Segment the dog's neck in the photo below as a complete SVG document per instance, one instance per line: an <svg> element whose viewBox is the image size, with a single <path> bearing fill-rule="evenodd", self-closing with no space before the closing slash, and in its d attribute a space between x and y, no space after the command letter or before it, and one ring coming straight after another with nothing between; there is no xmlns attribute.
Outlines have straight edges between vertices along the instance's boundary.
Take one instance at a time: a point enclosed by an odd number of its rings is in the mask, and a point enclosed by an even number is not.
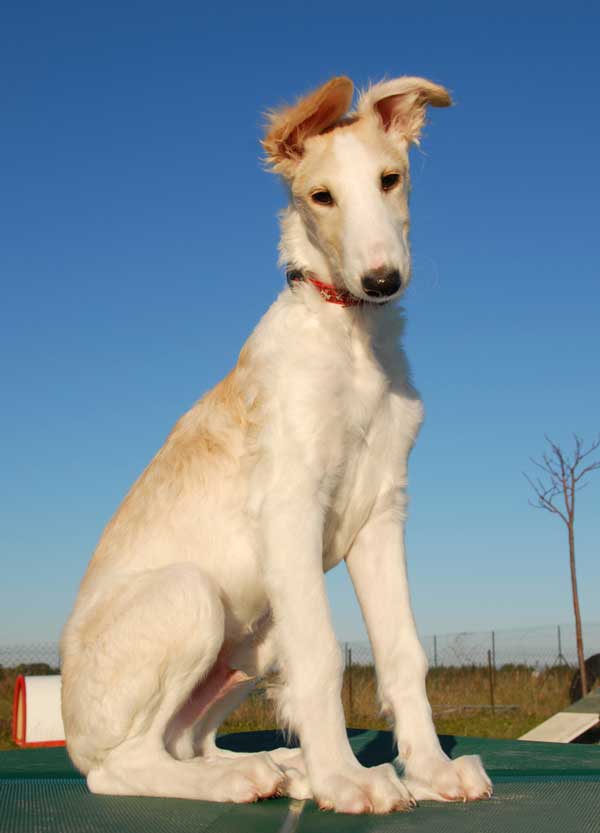
<svg viewBox="0 0 600 833"><path fill-rule="evenodd" d="M281 228L281 235L279 247L279 264L285 268L297 270L303 273L309 273L318 277L319 281L335 286L335 281L325 257L310 241L306 228L296 207L290 206L282 212L280 220Z"/></svg>

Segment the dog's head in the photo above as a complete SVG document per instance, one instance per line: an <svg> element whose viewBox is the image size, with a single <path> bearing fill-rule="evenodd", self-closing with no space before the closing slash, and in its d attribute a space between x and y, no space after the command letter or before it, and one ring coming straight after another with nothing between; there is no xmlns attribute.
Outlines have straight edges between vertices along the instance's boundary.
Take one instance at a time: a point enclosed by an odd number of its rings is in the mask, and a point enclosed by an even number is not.
<svg viewBox="0 0 600 833"><path fill-rule="evenodd" d="M284 249L286 233L293 240L301 232L304 239L292 249L297 261L298 248L338 285L362 300L384 302L398 295L410 279L409 222L408 200L409 184L408 149L411 143L418 143L428 105L443 107L451 104L450 96L444 88L422 78L403 77L371 86L360 98L356 110L349 113L353 95L353 85L350 79L339 76L291 106L269 113L269 125L263 144L269 166L287 181L292 197L291 212L284 221ZM306 268L308 264L296 262L292 266Z"/></svg>

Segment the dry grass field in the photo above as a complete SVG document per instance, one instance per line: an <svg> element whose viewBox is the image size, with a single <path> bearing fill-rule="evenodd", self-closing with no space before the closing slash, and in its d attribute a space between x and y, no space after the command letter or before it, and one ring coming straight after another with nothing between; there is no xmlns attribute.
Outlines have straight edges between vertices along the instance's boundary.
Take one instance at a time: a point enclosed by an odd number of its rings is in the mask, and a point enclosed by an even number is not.
<svg viewBox="0 0 600 833"><path fill-rule="evenodd" d="M526 666L502 666L494 674L494 711L491 707L490 682L487 667L441 667L430 670L428 681L428 690L438 733L507 738L516 738L568 704L568 692L573 670L563 666L538 672ZM347 726L366 728L389 728L386 720L378 715L373 667L356 665L345 674L343 696ZM223 726L223 731L243 731L276 727L273 705L262 689L246 701ZM14 669L0 669L0 749L14 748L10 739L13 687L18 672L32 673L33 667ZM37 666L38 673L47 673L47 667Z"/></svg>
<svg viewBox="0 0 600 833"><path fill-rule="evenodd" d="M525 666L504 666L494 673L494 709L491 708L488 668L474 667L439 668L430 670L427 687L438 733L504 738L517 738L569 703L569 687L573 672L571 668L559 667L540 672ZM375 680L372 666L354 666L351 672L346 671L343 694L347 726L366 728L389 728L388 722L380 714L377 706ZM276 727L275 715L271 702L261 692L248 699L223 726L223 731L237 731Z"/></svg>

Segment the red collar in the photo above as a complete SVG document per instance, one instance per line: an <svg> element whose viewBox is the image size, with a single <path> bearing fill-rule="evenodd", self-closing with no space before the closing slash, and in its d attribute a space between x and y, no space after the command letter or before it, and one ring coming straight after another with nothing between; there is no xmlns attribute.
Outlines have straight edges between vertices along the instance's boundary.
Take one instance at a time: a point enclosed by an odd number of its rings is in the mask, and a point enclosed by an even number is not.
<svg viewBox="0 0 600 833"><path fill-rule="evenodd" d="M358 306L363 305L364 301L355 297L350 293L344 290L339 290L330 284L325 283L319 280L311 274L302 272L299 270L289 270L287 273L287 279L290 286L297 281L306 280L312 284L319 292L321 296L325 301L346 307Z"/></svg>

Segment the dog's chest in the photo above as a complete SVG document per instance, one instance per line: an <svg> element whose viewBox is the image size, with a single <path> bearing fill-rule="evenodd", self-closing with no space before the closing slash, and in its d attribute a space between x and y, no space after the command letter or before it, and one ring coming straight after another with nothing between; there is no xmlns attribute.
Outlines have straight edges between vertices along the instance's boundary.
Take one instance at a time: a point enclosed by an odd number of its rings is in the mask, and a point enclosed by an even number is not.
<svg viewBox="0 0 600 833"><path fill-rule="evenodd" d="M348 373L339 375L340 386L337 392L338 404L336 410L339 416L333 435L334 450L328 457L327 479L330 485L330 500L325 516L324 543L324 567L328 570L344 557L356 534L367 518L379 492L382 472L389 464L385 452L394 453L392 435L393 414L390 405L390 384L386 373L373 354L362 342L358 341L352 345L352 363Z"/></svg>
<svg viewBox="0 0 600 833"><path fill-rule="evenodd" d="M421 408L408 383L406 360L399 344L400 330L393 311L347 317L321 303L309 309L289 296L283 296L271 309L252 338L251 349L260 362L258 402L262 402L257 443L250 474L251 513L256 513L266 492L281 497L323 515L323 568L329 569L347 555L356 536L369 517L380 495L404 486L407 454L421 419Z"/></svg>

